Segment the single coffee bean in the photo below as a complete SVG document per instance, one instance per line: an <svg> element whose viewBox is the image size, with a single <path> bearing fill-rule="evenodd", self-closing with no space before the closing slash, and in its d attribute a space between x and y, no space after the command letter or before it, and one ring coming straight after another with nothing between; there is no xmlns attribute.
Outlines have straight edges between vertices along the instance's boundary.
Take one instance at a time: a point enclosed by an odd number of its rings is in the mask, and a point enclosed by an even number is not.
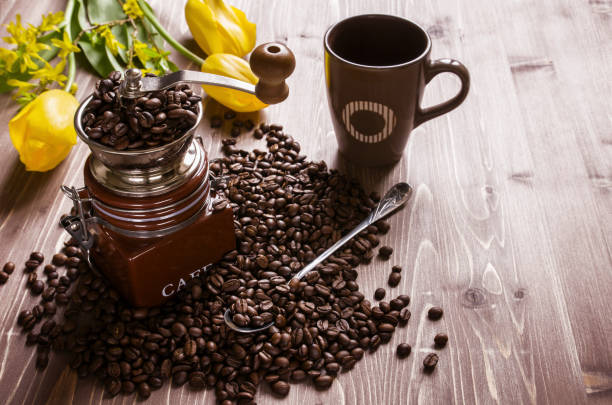
<svg viewBox="0 0 612 405"><path fill-rule="evenodd" d="M35 270L41 263L42 262L35 260L31 259L27 261L26 260L25 267L26 267L25 270L27 272L31 272Z"/></svg>
<svg viewBox="0 0 612 405"><path fill-rule="evenodd" d="M30 254L30 260L34 260L40 262L38 263L42 263L44 260L44 255L40 252L35 251Z"/></svg>
<svg viewBox="0 0 612 405"><path fill-rule="evenodd" d="M384 298L386 294L386 290L383 288L378 288L375 290L374 297L375 299L379 301L383 299Z"/></svg>
<svg viewBox="0 0 612 405"><path fill-rule="evenodd" d="M409 305L410 301L410 296L408 295L403 294L396 297L399 299L404 303L404 307L405 306Z"/></svg>
<svg viewBox="0 0 612 405"><path fill-rule="evenodd" d="M320 376L315 378L313 381L316 388L319 389L325 390L330 388L334 380L334 378L330 375L322 375Z"/></svg>
<svg viewBox="0 0 612 405"><path fill-rule="evenodd" d="M271 386L272 391L277 395L282 397L287 396L290 390L290 386L287 382L283 381L278 381L274 383Z"/></svg>
<svg viewBox="0 0 612 405"><path fill-rule="evenodd" d="M65 248L66 255L70 257L76 256L79 254L80 250L77 246L72 245ZM66 260L68 260L67 258Z"/></svg>
<svg viewBox="0 0 612 405"><path fill-rule="evenodd" d="M423 364L425 371L431 372L436 366L438 362L439 358L437 354L433 353L429 353L425 358L423 361Z"/></svg>
<svg viewBox="0 0 612 405"><path fill-rule="evenodd" d="M388 285L391 287L396 287L399 283L401 279L401 277L400 273L392 272L389 276L388 281Z"/></svg>
<svg viewBox="0 0 612 405"><path fill-rule="evenodd" d="M436 346L441 348L447 345L448 338L447 334L443 333L437 333L434 338L434 342Z"/></svg>
<svg viewBox="0 0 612 405"><path fill-rule="evenodd" d="M443 316L443 312L442 308L434 306L428 310L428 318L431 320L438 320Z"/></svg>
<svg viewBox="0 0 612 405"><path fill-rule="evenodd" d="M408 322L411 316L411 312L407 309L409 308L404 308L400 311L399 318L399 323L401 326L405 326Z"/></svg>
<svg viewBox="0 0 612 405"><path fill-rule="evenodd" d="M9 261L4 264L2 271L9 275L13 273L16 267L14 263Z"/></svg>
<svg viewBox="0 0 612 405"><path fill-rule="evenodd" d="M380 257L384 260L388 260L392 254L393 252L393 248L389 247L391 246L384 246L380 247L378 253Z"/></svg>
<svg viewBox="0 0 612 405"><path fill-rule="evenodd" d="M5 284L8 280L10 275L3 271L0 271L0 284Z"/></svg>
<svg viewBox="0 0 612 405"><path fill-rule="evenodd" d="M397 346L396 351L398 357L403 358L407 357L410 355L411 351L411 347L412 346L407 343L401 343Z"/></svg>
<svg viewBox="0 0 612 405"><path fill-rule="evenodd" d="M393 265L395 266L392 266L392 272L397 273L401 273L402 269L401 266L397 265Z"/></svg>
<svg viewBox="0 0 612 405"><path fill-rule="evenodd" d="M233 137L238 137L240 135L241 131L240 127L238 127L234 126L234 128L233 126L230 132L230 135Z"/></svg>
<svg viewBox="0 0 612 405"><path fill-rule="evenodd" d="M37 280L33 282L30 288L31 293L35 295L38 295L42 293L44 289L45 285L43 281L41 280Z"/></svg>

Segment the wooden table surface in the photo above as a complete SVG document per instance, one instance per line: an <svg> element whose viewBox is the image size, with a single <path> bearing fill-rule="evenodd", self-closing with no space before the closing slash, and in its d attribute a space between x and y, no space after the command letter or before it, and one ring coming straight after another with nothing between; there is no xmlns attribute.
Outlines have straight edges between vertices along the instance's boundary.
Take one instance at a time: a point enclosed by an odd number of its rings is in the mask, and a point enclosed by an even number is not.
<svg viewBox="0 0 612 405"><path fill-rule="evenodd" d="M407 328L398 329L390 343L360 362L353 371L340 376L326 393L307 385L294 385L284 403L325 404L483 403L612 404L612 0L328 1L234 1L258 26L258 43L277 40L286 42L296 55L297 67L289 81L292 96L285 102L269 108L258 118L281 123L302 145L303 152L359 179L367 189L381 192L397 181L409 181L417 190L408 208L391 218L392 232L383 240L395 249L393 262L405 268L401 284L391 292L411 294L413 317ZM472 88L462 107L414 130L401 162L388 169L367 169L351 166L336 154L336 143L325 97L322 39L326 27L347 16L373 11L409 17L427 29L433 40L432 57L453 57L462 61L471 71ZM81 168L88 152L82 143L73 149L68 159L51 173L26 173L9 141L7 122L17 112L14 102L5 94L0 99L0 259L23 263L34 248L50 256L65 238L56 221L70 206L58 190L61 184L82 185ZM102 385L90 379L79 381L63 357L53 355L49 366L42 374L34 370L35 351L25 347L25 337L14 324L18 312L36 303L24 289L25 276L19 268L0 290L0 402L7 404L56 403L133 403L136 396L105 399ZM3 24L20 12L24 21L39 22L41 12L63 9L64 0L35 1L0 0ZM183 16L184 1L151 1L165 26L182 41L191 38ZM167 384L151 396L149 403L214 403L214 392L172 388ZM377 261L359 268L359 284L366 297L385 284L391 263ZM431 376L421 373L421 358L431 349L432 335L446 330L451 340L442 352L439 367ZM451 75L435 79L427 88L424 104L432 104L452 95L460 85ZM210 130L207 121L198 128L210 153L218 157L223 133ZM424 309L434 303L446 308L442 322L427 322ZM96 77L79 69L80 100L90 91ZM413 345L413 356L398 361L394 347L402 341ZM280 403L263 386L257 396L258 404ZM262 143L243 135L237 146L247 148ZM179 58L182 68L198 68Z"/></svg>

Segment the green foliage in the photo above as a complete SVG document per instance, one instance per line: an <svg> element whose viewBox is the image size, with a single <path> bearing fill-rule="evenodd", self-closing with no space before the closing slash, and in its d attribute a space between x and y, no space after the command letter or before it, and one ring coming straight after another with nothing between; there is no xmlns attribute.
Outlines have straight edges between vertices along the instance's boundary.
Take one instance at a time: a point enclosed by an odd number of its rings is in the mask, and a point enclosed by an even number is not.
<svg viewBox="0 0 612 405"><path fill-rule="evenodd" d="M73 72L67 78L64 72L67 64L74 63L74 53L82 50L84 56L92 67L100 76L105 77L114 70L123 70L130 67L138 67L144 71L159 74L179 69L169 58L170 52L164 51L164 41L156 28L147 19L141 7L145 7L150 18L153 14L151 7L145 1L131 0L68 0L66 11L69 15L60 12L43 15L40 25L23 25L20 16L16 16L15 21L6 25L8 36L2 38L10 46L6 48L0 47L0 93L15 91L14 98L23 106L45 90L64 85L72 91Z"/></svg>

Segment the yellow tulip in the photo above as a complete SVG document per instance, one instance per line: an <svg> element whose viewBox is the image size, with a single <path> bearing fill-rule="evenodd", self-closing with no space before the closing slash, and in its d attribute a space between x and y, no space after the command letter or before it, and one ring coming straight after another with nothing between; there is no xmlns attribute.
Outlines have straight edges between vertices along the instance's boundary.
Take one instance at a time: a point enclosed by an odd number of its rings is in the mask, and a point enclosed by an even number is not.
<svg viewBox="0 0 612 405"><path fill-rule="evenodd" d="M64 90L52 89L41 94L23 108L9 123L9 132L11 140L20 157L21 162L25 164L26 170L42 172L55 168L69 153L72 147L76 142L76 132L73 125L74 116L79 104L74 96Z"/></svg>
<svg viewBox="0 0 612 405"><path fill-rule="evenodd" d="M219 53L229 53L242 57L251 51L255 45L256 25L248 21L243 11L231 6L226 5L223 0L188 0L185 7L185 17L191 33L201 49L208 55Z"/></svg>
<svg viewBox="0 0 612 405"><path fill-rule="evenodd" d="M229 77L251 83L256 84L259 79L251 70L247 61L234 55L221 53L210 55L203 63L201 69L203 72L215 74ZM239 91L216 86L204 85L203 88L207 94L225 106L237 112L250 112L259 110L268 106L259 100L256 96Z"/></svg>

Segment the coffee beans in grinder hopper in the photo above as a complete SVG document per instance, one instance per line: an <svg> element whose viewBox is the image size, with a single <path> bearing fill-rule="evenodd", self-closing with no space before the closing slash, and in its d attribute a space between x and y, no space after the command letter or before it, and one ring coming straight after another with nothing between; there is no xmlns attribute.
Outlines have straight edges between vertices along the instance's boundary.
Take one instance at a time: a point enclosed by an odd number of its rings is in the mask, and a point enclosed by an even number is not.
<svg viewBox="0 0 612 405"><path fill-rule="evenodd" d="M195 124L199 111L198 103L202 98L193 92L187 84L179 84L170 89L149 93L135 99L123 98L119 96L119 86L122 80L122 74L116 70L110 74L108 78L100 80L96 83L92 101L87 106L83 120L84 131L90 139L118 150L151 148L171 142L181 136Z"/></svg>
<svg viewBox="0 0 612 405"><path fill-rule="evenodd" d="M102 382L109 396L136 393L144 400L170 380L175 387L187 384L194 390L213 388L219 403L251 403L261 383L266 383L275 395L286 396L292 383L310 379L317 389L329 389L340 371L351 370L367 351L373 352L390 340L397 326L405 325L410 317L407 294L373 306L359 290L357 266L370 260L378 240L379 226L371 226L302 280L287 283L295 273L361 221L376 203L358 184L327 168L324 162L312 162L300 153L300 146L277 125L259 128L266 136L268 150L246 151L235 149L225 157L211 162L211 170L220 180L218 191L234 211L237 248L208 270L192 280L172 299L161 306L147 309L130 307L106 280L91 273L73 239L44 266L47 279L40 303L20 313L17 322L28 333L26 342L37 347L36 367L45 368L53 350L70 354L70 365L81 378L92 374ZM236 333L225 325L223 314L230 307L244 325L256 326L275 320L274 326L257 334ZM40 280L34 279L36 291L40 290Z"/></svg>

